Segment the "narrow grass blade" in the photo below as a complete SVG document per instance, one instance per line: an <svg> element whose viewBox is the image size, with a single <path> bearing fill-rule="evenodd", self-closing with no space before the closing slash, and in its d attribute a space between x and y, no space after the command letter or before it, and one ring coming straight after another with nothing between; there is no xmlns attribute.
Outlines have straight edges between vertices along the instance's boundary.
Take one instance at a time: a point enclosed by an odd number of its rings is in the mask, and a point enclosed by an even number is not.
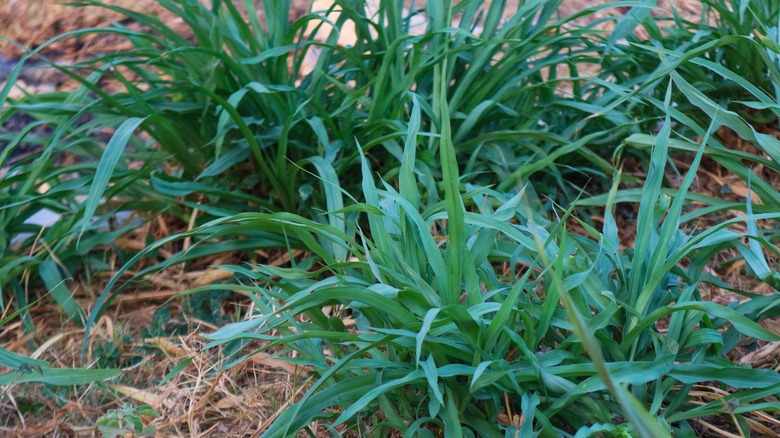
<svg viewBox="0 0 780 438"><path fill-rule="evenodd" d="M84 209L84 213L79 238L80 238L87 229L91 220L95 213L117 164L120 160L127 144L135 131L147 118L133 118L127 120L119 127L107 145L104 153L98 164L97 168Z"/></svg>

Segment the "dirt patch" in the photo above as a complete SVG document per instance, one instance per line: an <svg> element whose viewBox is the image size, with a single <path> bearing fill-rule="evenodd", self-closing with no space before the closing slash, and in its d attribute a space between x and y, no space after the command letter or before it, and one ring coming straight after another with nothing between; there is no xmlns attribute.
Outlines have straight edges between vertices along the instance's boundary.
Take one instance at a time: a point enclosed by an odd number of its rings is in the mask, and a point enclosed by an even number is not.
<svg viewBox="0 0 780 438"><path fill-rule="evenodd" d="M96 7L83 7L77 10L73 7L56 0L8 0L0 4L0 28L4 29L3 36L19 45L4 42L0 43L0 55L11 59L19 57L24 51L23 46L34 50L50 40L64 33L85 28L105 26L113 22L123 22L124 17L119 13ZM98 46L106 46L107 42L95 35L74 39L65 39L46 48L42 53L49 56L69 54L85 56ZM170 18L174 17L154 0L109 0L107 4L128 8L152 15L159 15L165 19L166 12Z"/></svg>
<svg viewBox="0 0 780 438"><path fill-rule="evenodd" d="M75 8L59 0L6 0L0 3L0 27L3 31L2 36L16 44L0 40L0 56L9 59L16 59L24 52L24 48L36 49L51 39L75 30L94 27L105 27L115 23L133 28L135 24L121 13L102 7L91 6ZM48 46L40 52L45 56L54 57L59 61L70 58L82 59L98 53L106 53L129 49L131 45L123 38L118 38L107 35L93 34L74 38L65 38ZM105 4L159 17L175 30L187 34L187 25L175 14L159 4L156 0L104 0ZM297 17L306 11L311 3L311 0L292 0L291 16ZM259 15L263 14L261 0L255 0Z"/></svg>

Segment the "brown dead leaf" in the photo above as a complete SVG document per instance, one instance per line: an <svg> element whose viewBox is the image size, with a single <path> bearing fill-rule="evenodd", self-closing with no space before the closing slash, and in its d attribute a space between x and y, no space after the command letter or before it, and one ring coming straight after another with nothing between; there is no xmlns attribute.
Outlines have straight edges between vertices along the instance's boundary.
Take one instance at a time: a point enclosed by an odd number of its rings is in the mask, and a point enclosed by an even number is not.
<svg viewBox="0 0 780 438"><path fill-rule="evenodd" d="M251 357L251 361L258 364L272 368L279 368L292 375L301 376L311 369L310 368L297 365L276 359L265 353L258 353Z"/></svg>
<svg viewBox="0 0 780 438"><path fill-rule="evenodd" d="M185 274L189 278L195 278L192 282L193 289L194 288L205 286L222 280L226 280L232 277L234 273L228 270L218 268L215 268L204 271L196 272Z"/></svg>
<svg viewBox="0 0 780 438"><path fill-rule="evenodd" d="M151 345L159 349L169 356L181 359L189 357L189 354L185 351L178 345L172 342L170 338L160 337L156 337L154 338L147 338L143 339L144 343Z"/></svg>
<svg viewBox="0 0 780 438"><path fill-rule="evenodd" d="M155 409L159 409L161 407L162 401L159 396L149 391L123 385L115 384L109 384L108 386L119 393L139 402L146 404Z"/></svg>

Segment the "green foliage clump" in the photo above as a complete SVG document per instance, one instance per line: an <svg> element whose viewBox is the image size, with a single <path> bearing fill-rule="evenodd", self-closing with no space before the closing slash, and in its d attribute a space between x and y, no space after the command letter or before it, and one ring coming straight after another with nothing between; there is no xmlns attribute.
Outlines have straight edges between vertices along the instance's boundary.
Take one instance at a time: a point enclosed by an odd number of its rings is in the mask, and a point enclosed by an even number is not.
<svg viewBox="0 0 780 438"><path fill-rule="evenodd" d="M329 11L312 11L291 22L288 0L265 0L261 20L249 1L243 13L232 1L160 0L160 4L183 19L193 37L183 37L160 19L91 0L76 3L114 9L146 27L144 32L121 27L82 30L71 35L106 33L129 39L134 49L58 68L82 84L77 91L7 101L8 85L0 95L7 108L0 121L25 113L37 121L9 137L2 155L0 299L14 302L21 316L28 305L22 276L31 271L68 317L84 324L88 334L111 301L132 283L123 275L140 265L133 279L220 253L240 254L242 262L220 267L234 273L228 284L214 283L185 293L199 316L221 325L225 291L246 291L256 312L207 335L209 348L225 348L228 368L263 350L303 367L314 380L303 398L280 415L265 436L290 436L318 421L331 431L419 436L693 436L695 419L728 414L740 431L749 431L751 412L779 410L780 376L733 362L733 352L745 339L778 342L780 337L757 323L778 315L777 294L761 296L719 280L710 268L716 255L726 251L745 263L747 277L778 290L776 266L780 197L771 175L780 173L780 141L761 127L779 117L777 2L705 0L700 22L654 14L654 2L617 2L559 18L560 1L526 0L505 20L505 2L431 0L406 11L401 1L381 0L374 11L362 0L338 0ZM162 212L190 226L183 232L152 241L138 254L111 247L114 240L138 225L116 220L121 212L137 212L150 219ZM705 162L716 163L750 187L746 200L734 202L694 192L697 172ZM105 249L113 250L122 264L88 314L74 300L63 279L109 270ZM626 249L612 211L621 203L637 204L637 233ZM144 431L137 408L125 407L100 420L117 433ZM609 35L582 21L599 8L631 6ZM693 386L707 382L729 389L730 395L702 405L691 401ZM701 287L709 283L746 297L727 307L704 299ZM266 265L255 252L268 249L290 253L290 267ZM12 151L24 142L41 146L42 158L11 160ZM62 216L50 227L32 224L29 219L46 208ZM621 158L635 155L647 171L624 176ZM747 152L730 148L723 133L731 133L756 147ZM338 45L340 28L355 26L355 42ZM687 159L686 173L674 166L680 157ZM26 359L0 349L7 361ZM59 157L76 157L75 164L60 164Z"/></svg>
<svg viewBox="0 0 780 438"><path fill-rule="evenodd" d="M158 412L150 406L145 405L136 407L129 404L124 404L120 409L111 409L97 420L96 423L100 432L104 438L108 438L125 437L128 432L134 434L131 436L154 436L156 432L156 428L151 425L144 425L143 417L154 419L159 416Z"/></svg>

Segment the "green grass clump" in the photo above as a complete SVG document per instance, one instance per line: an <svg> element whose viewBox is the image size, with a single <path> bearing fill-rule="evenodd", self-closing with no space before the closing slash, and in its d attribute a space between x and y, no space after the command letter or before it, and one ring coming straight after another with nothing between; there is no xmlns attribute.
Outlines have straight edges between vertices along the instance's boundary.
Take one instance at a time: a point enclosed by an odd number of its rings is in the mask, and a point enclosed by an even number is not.
<svg viewBox="0 0 780 438"><path fill-rule="evenodd" d="M251 292L258 314L208 335L212 347L227 345L230 352L249 341L263 341L267 345L244 356L232 356L230 367L259 352L271 350L308 370L317 379L302 400L279 417L266 436L287 436L318 420L339 434L347 427L359 432L426 434L500 436L506 433L568 435L598 433L639 436L693 435L689 419L727 412L728 404L713 402L701 408L687 398L694 385L716 380L738 391L728 398L740 401L739 427L750 429L742 415L768 407L760 400L780 389L780 378L772 371L746 368L725 359L741 336L776 342L780 337L753 322L776 314L770 307L756 315L756 309L774 301L772 296L732 309L702 299L698 286L707 278L702 271L716 252L736 245L746 236L727 229L728 222L700 233L686 232L682 209L704 148L700 146L691 170L673 197L661 190L671 133L669 117L654 143L651 169L641 194L639 230L631 251L621 250L611 210L620 176L610 194L603 232L586 226L587 236L570 234L563 222L551 222L531 209L527 192L511 196L476 186L464 194L457 184L444 184L443 200L428 205L418 190L422 185L414 174L421 113L417 108L412 114L397 186L377 187L367 162L363 161L363 202L328 212L326 225L288 214L243 214L216 222L151 246L150 251L171 240L202 234L220 235L227 227L240 234L252 229L283 229L298 242L306 242L311 254L288 269L256 264L229 267L244 284L206 286L191 293L238 288ZM445 124L440 137L443 173L453 182L459 178L449 131ZM337 180L322 180L332 205L344 205ZM521 411L527 420L519 424L500 424L499 415ZM749 215L731 223L777 218L775 213ZM686 269L679 266L685 257L692 261Z"/></svg>
<svg viewBox="0 0 780 438"><path fill-rule="evenodd" d="M383 1L369 15L363 1L339 2L329 11L313 11L291 22L289 1L263 1L261 18L248 1L242 11L231 2L216 2L210 8L195 0L163 0L159 4L183 19L191 37L182 36L160 19L96 1L76 2L73 6L99 6L119 12L144 28L143 32L122 26L74 31L42 45L28 56L50 62L39 53L57 39L101 34L127 39L134 48L124 52L100 55L73 66L51 65L81 85L77 91L9 100L0 122L23 116L37 120L28 129L7 136L6 158L20 144L36 144L44 151L41 159L16 162L3 185L10 204L4 208L7 233L0 246L9 249L12 237L29 230L35 236L43 228L27 223L30 216L48 207L67 219L45 230L49 252L69 268L57 274L56 267L44 271L49 289L81 266L102 270L105 261L90 257L93 249L106 245L127 229L92 236L97 212L111 218L118 210L134 210L149 214L161 211L189 223L191 211L197 207L200 223L242 211L284 211L306 215L313 209L329 209L316 178L335 176L350 193L360 189L358 143L388 181L396 180L413 90L423 114L423 130L435 134L422 145L414 172L424 176L425 195L430 202L438 197L438 151L435 135L441 124L440 109L434 105L433 92L437 85L446 82L456 154L464 180L515 191L521 185L557 200L573 199L581 189L571 176L586 182L590 175L610 175L615 169L596 152L632 121L614 114L600 119L585 119L602 86L578 79L577 63L599 59L598 34L589 28L566 28L573 20L593 12L587 9L571 17L557 18L558 1L528 1L506 22L504 2L427 2L424 8L405 10L398 1ZM32 236L7 255L19 264L5 277L15 291L20 273L50 259L43 253L24 261L13 256L34 248ZM356 41L350 46L338 46L339 29L348 22L355 26ZM71 317L82 319L64 292L54 294ZM78 165L62 166L57 160L65 155L77 157ZM5 97L25 62L20 62L3 92ZM565 97L555 92L560 82L573 83ZM339 12L335 23L326 18L331 11ZM574 79L558 77L567 70ZM115 133L110 143L104 133Z"/></svg>
<svg viewBox="0 0 780 438"><path fill-rule="evenodd" d="M447 436L501 436L505 433L561 435L599 433L639 436L691 435L694 431L685 420L724 411L719 401L700 407L687 402L693 384L717 380L734 388L751 389L731 396L741 401L744 414L765 405L750 403L780 389L780 378L770 370L751 370L723 359L735 344L727 339L746 335L767 341L780 339L751 320L752 306L732 309L702 300L698 290L704 266L713 253L745 237L719 227L695 235L683 231L680 217L687 189L695 175L696 163L674 199L660 191L670 132L668 119L653 148L653 169L641 194L640 227L632 252L620 251L615 223L608 212L603 234L590 227L590 236L569 235L562 223L541 223L522 193L513 197L479 188L462 195L455 187L445 188L444 200L431 205L422 204L412 174L416 136L407 137L399 191L386 184L379 190L364 163L364 202L350 211L368 216L369 228L345 234L343 228L317 227L300 218L241 216L239 223L288 222L291 232L324 238L337 248L322 247L311 256L326 266L318 270L261 266L234 269L247 281L270 285L257 288L257 317L227 326L208 336L214 346L255 339L270 342L258 352L283 347L279 354L295 351L294 362L311 370L318 378L303 400L282 415L266 436L287 436L317 419L327 421L327 427L343 432L342 422L359 432L429 434L442 429ZM499 425L498 415L521 411L527 420L520 425ZM454 159L443 158L442 169L457 172ZM687 270L677 265L685 256L697 261ZM445 127L440 148L452 147ZM779 216L774 213L743 218L748 221ZM661 321L668 324L668 331L659 331Z"/></svg>
<svg viewBox="0 0 780 438"><path fill-rule="evenodd" d="M548 183L569 190L555 161L568 153L584 157L594 169L610 170L610 166L587 149L588 141L558 151L584 132L600 132L581 122L600 87L577 80L567 96L555 94L561 68L577 79L576 63L597 60L600 52L591 40L598 35L588 28L563 30L570 21L593 12L589 9L567 18L556 18L559 1L528 1L505 23L505 2L427 2L425 9L405 11L400 2L384 1L369 15L363 1L334 4L339 19L329 23L323 11L315 11L289 23L289 1L263 1L263 21L247 20L231 2L217 2L211 9L193 0L161 1L161 5L182 17L194 37L185 39L160 20L96 1L75 3L113 8L149 29L142 33L119 26L104 30L90 29L75 34L107 33L129 39L135 50L102 56L71 68L59 67L95 95L74 106L40 105L34 114L50 119L57 115L67 118L86 104L91 117L101 117L103 126L118 126L117 116L146 118L140 128L163 149L156 155L178 165L175 175L156 176L190 188L195 181L224 190L219 201L230 202L230 191L239 191L263 208L300 212L302 202L318 202L316 191L300 193L300 187L312 181L300 168L312 167L308 160L315 156L325 157L340 177L349 177L358 164L355 147L357 141L381 163L383 173L393 172L411 102L409 91L414 89L429 123L440 124L439 112L432 104L433 89L442 81L451 85L447 89L458 156L467 165L465 175L492 174L486 181L519 181L547 168L556 176ZM355 26L356 41L349 47L338 46L339 27L348 22ZM253 164L254 179L235 179L232 169L248 160ZM422 163L435 167L438 152L430 141ZM114 81L122 92L107 94L97 82ZM309 73L304 62L310 58L317 59ZM88 80L78 76L83 70L95 72ZM313 39L314 30L323 35L324 42ZM11 105L11 111L25 111L29 108ZM248 3L246 16L257 16ZM412 26L421 15L426 24ZM522 166L529 158L535 166Z"/></svg>
<svg viewBox="0 0 780 438"><path fill-rule="evenodd" d="M760 124L777 116L775 60L777 7L707 0L700 23L654 15L648 3L622 2L605 5L634 7L608 35L580 22L597 8L560 19L560 1L529 0L505 20L505 2L435 0L405 11L401 1L381 1L375 11L362 0L338 0L330 11L312 11L291 22L289 1L264 0L260 19L251 4L216 1L209 7L196 0L160 0L160 4L183 19L192 37L182 36L161 20L95 1L77 2L117 10L143 26L143 32L122 27L78 31L70 35L110 33L130 40L135 48L59 69L82 84L77 91L9 100L1 121L24 114L37 121L9 136L2 157L2 298L24 313L28 274L46 288L67 317L84 325L88 336L113 299L138 279L174 266L189 266L217 253L233 253L238 261L219 267L234 273L232 280L199 287L182 295L241 290L251 298L254 311L210 334L208 349L224 348L227 369L262 351L301 366L312 379L307 392L266 430L266 436L289 436L319 424L332 433L423 436L694 436L696 420L725 414L736 431L749 433L754 411L777 412L780 380L776 372L736 364L735 352L747 342L778 342L780 337L758 323L778 315L777 295L762 296L719 280L712 268L719 253L745 262L745 278L777 290L780 282L774 263L780 202L772 174L780 172L780 142ZM119 212L136 212L149 219L163 213L186 224L134 254L110 245L138 224L115 224ZM756 195L732 202L695 192L697 171L705 164L722 166ZM121 265L87 313L78 305L63 280L73 276L84 282L111 268L107 253L117 256ZM618 203L637 203L636 235L626 246L612 211ZM726 307L708 300L701 291L707 283L732 290L746 299ZM702 404L692 398L693 386L706 383L729 391L728 397ZM256 250L290 253L290 265L278 268L257 257ZM637 156L646 175L625 177L620 157ZM42 158L11 158L12 150L24 143L43 148ZM49 228L28 223L43 208L63 215ZM356 28L354 44L338 46L339 33L349 21ZM5 364L20 372L33 366L8 351ZM747 152L728 147L728 132L755 146ZM673 158L688 160L686 173L675 168ZM755 56L750 66L736 60L742 52ZM675 23L680 30L663 30L664 23ZM633 34L640 25L648 39Z"/></svg>

